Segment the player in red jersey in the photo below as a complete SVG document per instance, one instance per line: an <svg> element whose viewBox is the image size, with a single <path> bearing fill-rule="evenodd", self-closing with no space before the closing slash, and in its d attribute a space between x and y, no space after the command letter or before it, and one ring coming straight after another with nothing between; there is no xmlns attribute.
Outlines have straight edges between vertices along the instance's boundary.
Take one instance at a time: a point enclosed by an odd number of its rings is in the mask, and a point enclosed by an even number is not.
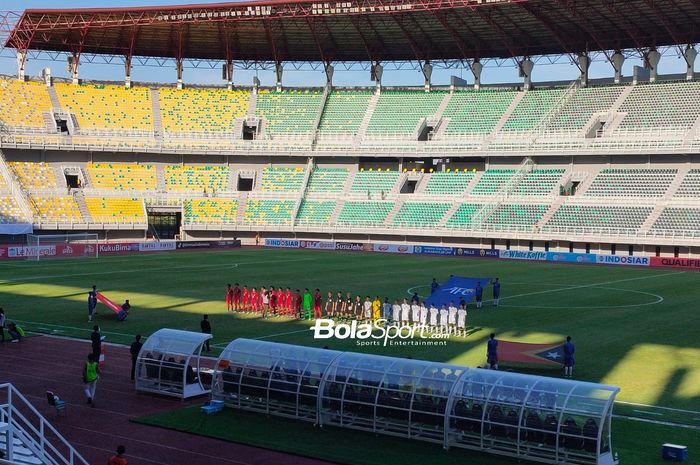
<svg viewBox="0 0 700 465"><path fill-rule="evenodd" d="M274 287L275 286L270 286L269 291L269 305L270 315L274 317L277 313L278 299L277 293Z"/></svg>
<svg viewBox="0 0 700 465"><path fill-rule="evenodd" d="M226 299L227 311L230 311L229 312L233 310L233 298L234 292L231 286L231 284L227 284L226 293Z"/></svg>
<svg viewBox="0 0 700 465"><path fill-rule="evenodd" d="M293 315L293 296L290 287L286 288L285 297L285 313L288 317Z"/></svg>
<svg viewBox="0 0 700 465"><path fill-rule="evenodd" d="M246 312L250 310L249 303L250 305L250 294L246 284L243 286L242 295L242 310Z"/></svg>
<svg viewBox="0 0 700 465"><path fill-rule="evenodd" d="M283 290L280 286L276 291L277 293L277 315L280 316L284 315L285 311L285 295Z"/></svg>
<svg viewBox="0 0 700 465"><path fill-rule="evenodd" d="M258 290L254 287L253 286L251 293L251 311L254 312L258 312L259 308L259 302L260 304Z"/></svg>
<svg viewBox="0 0 700 465"><path fill-rule="evenodd" d="M233 307L235 311L240 311L241 309L241 289L239 283L235 283L235 285L233 289Z"/></svg>
<svg viewBox="0 0 700 465"><path fill-rule="evenodd" d="M292 296L292 303L293 307L292 312L292 316L298 319L302 318L301 312L302 306L302 297L299 289L298 288Z"/></svg>
<svg viewBox="0 0 700 465"><path fill-rule="evenodd" d="M313 313L314 319L321 318L322 316L322 310L321 312L322 304L322 296L319 289L316 289L315 292L314 297L314 302Z"/></svg>

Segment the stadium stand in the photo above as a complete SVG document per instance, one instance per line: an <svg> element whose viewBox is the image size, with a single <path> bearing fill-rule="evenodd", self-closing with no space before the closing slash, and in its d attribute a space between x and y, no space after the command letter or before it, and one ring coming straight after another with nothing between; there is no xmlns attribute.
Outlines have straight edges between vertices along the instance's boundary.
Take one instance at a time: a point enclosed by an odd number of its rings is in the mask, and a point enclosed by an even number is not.
<svg viewBox="0 0 700 465"><path fill-rule="evenodd" d="M474 177L475 172L457 171L445 171L431 173L425 188L425 193L431 195L458 195L463 194Z"/></svg>
<svg viewBox="0 0 700 465"><path fill-rule="evenodd" d="M92 187L97 189L116 190L122 191L127 190L139 191L156 190L157 183L155 166L149 164L143 165L111 163L90 163L86 166L92 182Z"/></svg>
<svg viewBox="0 0 700 465"><path fill-rule="evenodd" d="M565 171L564 169L534 169L523 176L511 193L512 195L531 196L551 194L558 186L561 178Z"/></svg>
<svg viewBox="0 0 700 465"><path fill-rule="evenodd" d="M449 203L425 202L404 202L401 206L391 222L395 226L411 228L432 227L437 225L452 205Z"/></svg>
<svg viewBox="0 0 700 465"><path fill-rule="evenodd" d="M464 203L459 205L459 206L455 212L447 221L445 225L448 228L467 228L471 225L473 215L483 206L479 204Z"/></svg>
<svg viewBox="0 0 700 465"><path fill-rule="evenodd" d="M69 109L75 114L81 129L135 131L153 131L153 121L150 88L138 88L126 89L122 87L106 85L99 85L79 86L64 84L56 84L55 89L62 107Z"/></svg>
<svg viewBox="0 0 700 465"><path fill-rule="evenodd" d="M248 109L248 102L250 98L250 92L246 90L229 91L214 89L187 89L179 90L171 88L159 88L158 92L163 130L169 133L231 133L234 129L236 119L245 117Z"/></svg>
<svg viewBox="0 0 700 465"><path fill-rule="evenodd" d="M532 227L539 221L549 208L549 205L535 204L500 204L485 220L485 224L489 225L489 229L509 229L513 227Z"/></svg>
<svg viewBox="0 0 700 465"><path fill-rule="evenodd" d="M577 205L565 204L560 207L542 229L544 232L553 228L605 228L638 230L652 211L652 207L609 205Z"/></svg>
<svg viewBox="0 0 700 465"><path fill-rule="evenodd" d="M351 226L358 225L360 226L377 225L383 224L394 206L394 202L386 201L346 201L343 205L338 217L337 222L339 224Z"/></svg>
<svg viewBox="0 0 700 465"><path fill-rule="evenodd" d="M249 199L248 199L246 203L243 218L244 222L248 224L259 225L270 225L291 224L295 201L286 200Z"/></svg>
<svg viewBox="0 0 700 465"><path fill-rule="evenodd" d="M466 90L455 92L452 96L443 114L443 118L450 118L445 131L446 136L477 134L487 134L491 132L496 124L505 112L515 97L516 93L511 91Z"/></svg>
<svg viewBox="0 0 700 465"><path fill-rule="evenodd" d="M577 131L583 129L590 119L593 114L609 110L617 99L623 93L624 86L592 86L578 89L575 93L563 106L557 115L548 127L548 132L566 132Z"/></svg>
<svg viewBox="0 0 700 465"><path fill-rule="evenodd" d="M696 233L696 235L700 234L700 208L692 208L666 207L661 213L654 223L651 228L652 231L660 231L689 232L691 231Z"/></svg>
<svg viewBox="0 0 700 465"><path fill-rule="evenodd" d="M73 197L63 196L52 197L44 196L39 197L32 197L31 203L35 216L35 221L38 220L43 223L49 223L62 222L71 223L84 221L78 205Z"/></svg>
<svg viewBox="0 0 700 465"><path fill-rule="evenodd" d="M535 129L542 119L553 109L555 104L562 96L565 90L561 88L531 90L526 92L521 100L506 121L502 129L503 132L526 132Z"/></svg>
<svg viewBox="0 0 700 465"><path fill-rule="evenodd" d="M326 225L329 223L337 203L336 201L327 201L303 200L300 206L295 223L302 225L307 225L311 224L320 225Z"/></svg>
<svg viewBox="0 0 700 465"><path fill-rule="evenodd" d="M313 126L321 104L322 93L314 90L294 90L279 92L270 92L262 89L257 96L256 115L264 119L264 131L269 134L288 133L309 133L315 130Z"/></svg>
<svg viewBox="0 0 700 465"><path fill-rule="evenodd" d="M334 91L328 96L319 126L319 131L323 133L356 134L365 115L372 93L364 91Z"/></svg>
<svg viewBox="0 0 700 465"><path fill-rule="evenodd" d="M515 170L511 169L494 169L485 171L472 190L471 195L492 195L499 191L511 178L515 174Z"/></svg>
<svg viewBox="0 0 700 465"><path fill-rule="evenodd" d="M137 198L118 198L96 197L86 197L85 202L90 215L95 222L100 223L146 223L146 216L142 200Z"/></svg>
<svg viewBox="0 0 700 465"><path fill-rule="evenodd" d="M307 189L309 193L339 193L343 191L348 175L348 168L320 168L316 167L312 172L309 178Z"/></svg>
<svg viewBox="0 0 700 465"><path fill-rule="evenodd" d="M422 92L398 91L385 91L380 94L378 101L367 128L367 134L373 135L388 134L402 134L407 135L412 134L421 119L433 116L436 112L446 93L438 91L428 93Z"/></svg>
<svg viewBox="0 0 700 465"><path fill-rule="evenodd" d="M700 114L700 101L697 97L700 93L700 82L694 82L656 83L636 84L621 106L619 111L627 114L619 125L619 129L636 130L648 128L659 129L678 129L689 130Z"/></svg>
<svg viewBox="0 0 700 465"><path fill-rule="evenodd" d="M0 120L10 126L21 128L47 129L43 116L43 112L51 112L52 106L46 86L39 83L31 82L22 82L15 80L0 79Z"/></svg>
<svg viewBox="0 0 700 465"><path fill-rule="evenodd" d="M263 169L261 184L263 191L274 192L294 192L300 190L305 176L305 169L301 167L267 167Z"/></svg>
<svg viewBox="0 0 700 465"><path fill-rule="evenodd" d="M362 193L379 194L383 192L386 194L392 191L400 175L400 173L396 171L378 171L366 170L357 172L353 180L350 191L354 193Z"/></svg>
<svg viewBox="0 0 700 465"><path fill-rule="evenodd" d="M677 174L677 169L619 168L605 168L597 175L584 195L589 196L612 197L660 197L664 195Z"/></svg>
<svg viewBox="0 0 700 465"><path fill-rule="evenodd" d="M27 222L28 220L13 197L9 196L0 196L0 223L4 224L23 223Z"/></svg>
<svg viewBox="0 0 700 465"><path fill-rule="evenodd" d="M186 223L225 224L235 223L238 211L238 200L234 199L193 199L189 200L185 200L183 204L183 211Z"/></svg>
<svg viewBox="0 0 700 465"><path fill-rule="evenodd" d="M8 164L14 172L23 188L27 189L38 188L53 188L57 187L55 175L51 167L46 162L9 162Z"/></svg>
<svg viewBox="0 0 700 465"><path fill-rule="evenodd" d="M686 175L682 181L680 185L674 194L675 197L700 197L700 169L691 169Z"/></svg>
<svg viewBox="0 0 700 465"><path fill-rule="evenodd" d="M230 170L228 166L206 165L166 165L164 168L164 182L166 191L205 191L212 192L216 191L220 192L226 190L229 182Z"/></svg>

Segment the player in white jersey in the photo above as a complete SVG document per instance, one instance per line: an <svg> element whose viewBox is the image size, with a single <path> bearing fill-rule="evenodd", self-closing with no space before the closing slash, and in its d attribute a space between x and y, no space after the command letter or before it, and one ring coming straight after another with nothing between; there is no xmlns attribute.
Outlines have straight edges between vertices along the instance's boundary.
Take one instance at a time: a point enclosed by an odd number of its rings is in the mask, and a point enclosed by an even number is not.
<svg viewBox="0 0 700 465"><path fill-rule="evenodd" d="M453 301L450 302L448 309L448 318L449 332L454 334L456 331L456 319L458 310Z"/></svg>
<svg viewBox="0 0 700 465"><path fill-rule="evenodd" d="M439 313L437 308L436 308L434 304L431 304L431 305L429 309L430 320L429 318L430 327L431 331L435 332L438 326L438 317Z"/></svg>
<svg viewBox="0 0 700 465"><path fill-rule="evenodd" d="M414 301L411 306L411 321L413 325L413 326L417 326L419 324L420 314L420 306L419 302Z"/></svg>
<svg viewBox="0 0 700 465"><path fill-rule="evenodd" d="M441 306L440 313L440 330L439 332L444 334L449 332L448 320L449 312L446 306L444 304Z"/></svg>
<svg viewBox="0 0 700 465"><path fill-rule="evenodd" d="M392 307L392 322L397 323L400 321L401 311L401 305L398 299L396 299Z"/></svg>
<svg viewBox="0 0 700 465"><path fill-rule="evenodd" d="M366 299L363 304L364 313L364 317L366 322L370 322L372 319L372 302L369 296L366 296Z"/></svg>
<svg viewBox="0 0 700 465"><path fill-rule="evenodd" d="M401 321L402 325L407 325L409 324L409 320L410 306L407 300L408 299L404 299L402 304L401 307L402 311L401 312Z"/></svg>
<svg viewBox="0 0 700 465"><path fill-rule="evenodd" d="M461 336L466 336L466 320L467 312L464 306L460 306L457 312L457 331Z"/></svg>
<svg viewBox="0 0 700 465"><path fill-rule="evenodd" d="M422 327L426 327L428 318L428 310L426 306L425 302L422 302L420 308L420 324Z"/></svg>

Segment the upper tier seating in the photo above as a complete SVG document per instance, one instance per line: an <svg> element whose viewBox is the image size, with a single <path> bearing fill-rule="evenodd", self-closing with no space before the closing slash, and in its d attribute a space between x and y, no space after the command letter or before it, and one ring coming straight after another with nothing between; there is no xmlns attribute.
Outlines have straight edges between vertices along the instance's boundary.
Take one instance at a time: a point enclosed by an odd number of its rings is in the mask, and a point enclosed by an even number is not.
<svg viewBox="0 0 700 465"><path fill-rule="evenodd" d="M146 223L146 216L142 200L137 198L96 198L86 197L85 201L88 211L94 222L99 223Z"/></svg>
<svg viewBox="0 0 700 465"><path fill-rule="evenodd" d="M286 133L309 133L315 130L314 125L320 106L322 98L322 93L317 91L303 90L290 90L292 91L274 92L260 91L257 97L256 110L257 116L264 117L265 121L263 125L264 131L271 134Z"/></svg>
<svg viewBox="0 0 700 465"><path fill-rule="evenodd" d="M307 191L311 193L337 193L342 192L347 180L348 174L347 168L320 168L316 167L312 172L310 176L307 188Z"/></svg>
<svg viewBox="0 0 700 465"><path fill-rule="evenodd" d="M76 115L80 129L138 131L153 131L153 122L151 96L150 88L135 88L127 89L123 87L102 85L81 86L64 84L56 84L55 89L62 107L70 109Z"/></svg>
<svg viewBox="0 0 700 465"><path fill-rule="evenodd" d="M501 229L499 228L508 229L512 227L531 227L535 225L549 209L549 205L535 204L500 204L485 220L485 224L490 225L490 228Z"/></svg>
<svg viewBox="0 0 700 465"><path fill-rule="evenodd" d="M364 91L334 91L328 96L318 130L322 133L333 133L356 134L361 123L365 115L372 93Z"/></svg>
<svg viewBox="0 0 700 465"><path fill-rule="evenodd" d="M157 186L156 170L154 166L149 164L145 165L110 163L87 163L87 170L91 179L92 187L97 189L120 190L156 190Z"/></svg>
<svg viewBox="0 0 700 465"><path fill-rule="evenodd" d="M594 86L590 87L579 88L576 92L561 109L548 128L549 131L577 131L583 129L590 119L593 114L609 110L625 88L622 86Z"/></svg>
<svg viewBox="0 0 700 465"><path fill-rule="evenodd" d="M73 197L62 196L56 197L32 197L32 206L36 219L43 223L52 223L56 222L75 223L84 221L78 205Z"/></svg>
<svg viewBox="0 0 700 465"><path fill-rule="evenodd" d="M434 115L445 96L445 92L438 92L383 91L380 95L366 131L367 134L412 134L421 118L426 118Z"/></svg>
<svg viewBox="0 0 700 465"><path fill-rule="evenodd" d="M620 197L660 197L664 195L677 174L677 169L656 169L634 168L607 168L600 171L585 194L587 196Z"/></svg>
<svg viewBox="0 0 700 465"><path fill-rule="evenodd" d="M437 225L452 205L448 203L428 202L405 202L399 209L392 221L393 226L424 228Z"/></svg>
<svg viewBox="0 0 700 465"><path fill-rule="evenodd" d="M680 185L674 195L676 197L700 197L700 169L691 169L686 175L682 181Z"/></svg>
<svg viewBox="0 0 700 465"><path fill-rule="evenodd" d="M365 193L378 194L382 192L387 194L392 190L400 175L400 173L396 171L358 171L355 176L350 191L358 193Z"/></svg>
<svg viewBox="0 0 700 465"><path fill-rule="evenodd" d="M513 91L464 90L454 92L443 114L443 118L450 119L445 131L445 135L484 134L490 133L508 108L517 93Z"/></svg>
<svg viewBox="0 0 700 465"><path fill-rule="evenodd" d="M290 200L282 200L248 199L245 206L244 217L244 222L249 224L260 225L291 224L293 211L295 202Z"/></svg>
<svg viewBox="0 0 700 465"><path fill-rule="evenodd" d="M297 217L296 223L302 225L307 224L324 225L328 225L337 203L336 201L325 201L303 200L300 206Z"/></svg>
<svg viewBox="0 0 700 465"><path fill-rule="evenodd" d="M547 230L558 227L589 228L639 229L651 212L653 207L623 206L601 205L572 205L568 204L560 207L542 229Z"/></svg>
<svg viewBox="0 0 700 465"><path fill-rule="evenodd" d="M274 192L292 192L300 190L305 176L306 168L298 167L294 168L284 167L268 167L263 169L261 185L263 191Z"/></svg>
<svg viewBox="0 0 700 465"><path fill-rule="evenodd" d="M229 166L205 165L166 165L164 168L164 181L166 190L171 191L205 191L210 192L219 191L225 191L228 187L230 172Z"/></svg>
<svg viewBox="0 0 700 465"><path fill-rule="evenodd" d="M43 116L43 112L51 112L52 106L48 92L45 85L33 82L22 82L15 80L10 80L0 79L0 120L5 124L12 127L31 128L38 128L45 129L46 125Z"/></svg>
<svg viewBox="0 0 700 465"><path fill-rule="evenodd" d="M247 112L251 92L238 90L232 91L213 89L189 89L179 90L171 88L162 88L158 90L163 130L170 133L215 132L231 133L234 129L236 118L244 118Z"/></svg>
<svg viewBox="0 0 700 465"><path fill-rule="evenodd" d="M460 204L458 208L452 216L446 222L445 226L449 228L459 228L468 227L471 223L472 218L482 205L465 203L464 204Z"/></svg>
<svg viewBox="0 0 700 465"><path fill-rule="evenodd" d="M431 174L424 192L431 195L456 195L463 194L472 180L475 174L474 172L454 171L446 171L444 172L435 172Z"/></svg>
<svg viewBox="0 0 700 465"><path fill-rule="evenodd" d="M228 224L235 223L238 211L238 200L234 199L225 199L199 199L185 200L183 207L185 219L186 223L198 223L215 224L226 223Z"/></svg>
<svg viewBox="0 0 700 465"><path fill-rule="evenodd" d="M0 224L6 224L25 223L29 222L28 220L19 207L19 206L13 197L7 196L2 196L0 199Z"/></svg>
<svg viewBox="0 0 700 465"><path fill-rule="evenodd" d="M700 81L692 82L636 84L621 106L619 111L628 113L619 125L619 129L641 129L645 128L664 129L678 129L689 130L700 115Z"/></svg>
<svg viewBox="0 0 700 465"><path fill-rule="evenodd" d="M37 188L53 188L57 187L56 178L53 170L46 162L8 162L9 166L15 173L22 187L26 189Z"/></svg>
<svg viewBox="0 0 700 465"><path fill-rule="evenodd" d="M499 191L511 178L515 174L515 170L511 169L494 169L485 171L482 176L472 190L472 195L492 195Z"/></svg>
<svg viewBox="0 0 700 465"><path fill-rule="evenodd" d="M667 207L661 213L651 228L652 231L656 230L673 231L680 231L700 233L700 208L689 208Z"/></svg>
<svg viewBox="0 0 700 465"><path fill-rule="evenodd" d="M384 223L388 215L394 207L394 202L382 201L346 201L343 205L336 223L351 226L358 226L379 225Z"/></svg>
<svg viewBox="0 0 700 465"><path fill-rule="evenodd" d="M536 128L545 116L553 109L555 104L563 95L565 89L559 88L546 89L526 91L523 97L506 121L502 129L505 132L517 132L530 131Z"/></svg>
<svg viewBox="0 0 700 465"><path fill-rule="evenodd" d="M563 169L534 169L526 174L511 193L513 195L531 196L532 195L546 195L552 193L558 185L565 170Z"/></svg>

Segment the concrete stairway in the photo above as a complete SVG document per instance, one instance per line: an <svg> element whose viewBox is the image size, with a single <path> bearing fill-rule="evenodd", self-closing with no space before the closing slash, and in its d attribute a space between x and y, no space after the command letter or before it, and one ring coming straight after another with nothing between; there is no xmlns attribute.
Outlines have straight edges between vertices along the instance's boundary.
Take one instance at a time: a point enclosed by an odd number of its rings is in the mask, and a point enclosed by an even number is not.
<svg viewBox="0 0 700 465"><path fill-rule="evenodd" d="M358 128L357 137L360 141L364 138L370 121L378 102L379 94L374 93L371 97L368 104L365 114Z"/></svg>
<svg viewBox="0 0 700 465"><path fill-rule="evenodd" d="M83 218L84 222L89 223L93 223L93 220L85 202L84 193L79 190L74 192L73 197L77 204Z"/></svg>
<svg viewBox="0 0 700 465"><path fill-rule="evenodd" d="M452 205L447 211L443 217L437 224L437 226L441 228L445 226L450 218L455 214L462 202L460 201L454 201Z"/></svg>
<svg viewBox="0 0 700 465"><path fill-rule="evenodd" d="M158 89L151 89L150 93L151 95L151 99L153 119L153 129L156 135L156 137L162 139L163 135L163 131L161 111L160 107Z"/></svg>

